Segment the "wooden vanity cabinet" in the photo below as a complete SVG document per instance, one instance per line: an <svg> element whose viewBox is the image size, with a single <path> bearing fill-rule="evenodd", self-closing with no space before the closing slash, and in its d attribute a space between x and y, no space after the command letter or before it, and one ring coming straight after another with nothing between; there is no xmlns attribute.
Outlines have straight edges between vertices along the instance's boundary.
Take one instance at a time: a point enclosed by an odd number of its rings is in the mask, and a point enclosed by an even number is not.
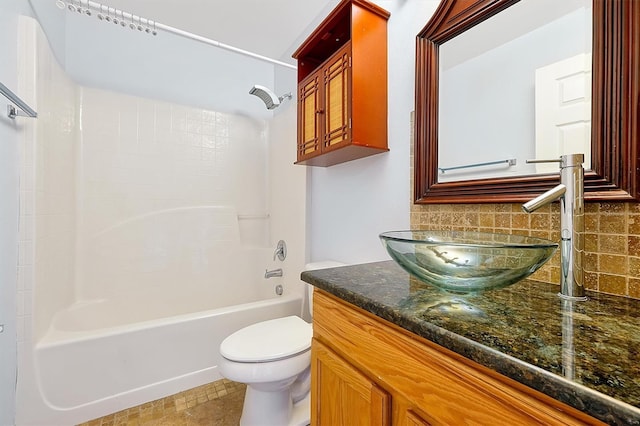
<svg viewBox="0 0 640 426"><path fill-rule="evenodd" d="M387 151L387 21L390 13L379 7L364 0L343 0L306 40L292 56L298 61L298 117L297 164L316 166L328 166Z"/></svg>
<svg viewBox="0 0 640 426"><path fill-rule="evenodd" d="M316 426L361 425L455 425L459 424L562 425L604 424L586 414L394 325L322 291L314 291L314 336L312 346L312 381L311 424Z"/></svg>

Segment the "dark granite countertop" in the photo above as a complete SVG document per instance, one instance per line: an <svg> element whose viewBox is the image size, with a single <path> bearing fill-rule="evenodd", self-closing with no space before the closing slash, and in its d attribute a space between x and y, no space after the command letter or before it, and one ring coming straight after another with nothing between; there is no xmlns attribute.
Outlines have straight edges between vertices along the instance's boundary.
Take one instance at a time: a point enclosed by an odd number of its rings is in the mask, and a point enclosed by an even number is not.
<svg viewBox="0 0 640 426"><path fill-rule="evenodd" d="M556 295L560 286L529 280L525 280L506 288L477 295L460 296L445 293L412 277L392 261L387 261L305 272L301 273L303 280L375 315L578 409L609 424L640 425L640 301L597 293L588 293L589 300L585 302L565 302Z"/></svg>

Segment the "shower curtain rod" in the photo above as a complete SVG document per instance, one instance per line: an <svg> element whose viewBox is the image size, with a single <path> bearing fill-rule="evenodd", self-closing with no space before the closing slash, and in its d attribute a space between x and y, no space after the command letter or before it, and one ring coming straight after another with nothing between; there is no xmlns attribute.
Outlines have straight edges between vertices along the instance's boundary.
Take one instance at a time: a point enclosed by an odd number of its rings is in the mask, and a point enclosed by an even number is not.
<svg viewBox="0 0 640 426"><path fill-rule="evenodd" d="M258 54L238 48L185 31L173 27L158 23L156 23L156 28L187 38L237 53L277 65L293 69L297 69L297 66L293 65Z"/></svg>
<svg viewBox="0 0 640 426"><path fill-rule="evenodd" d="M261 55L204 37L145 18L114 8L89 0L68 0L67 3L74 6L78 5L82 8L85 5L97 13L106 13L110 16L112 12L114 17L126 20L133 24L144 25L148 27L153 27L154 30L161 30L178 36L196 41L216 47L277 65L297 70L297 66Z"/></svg>

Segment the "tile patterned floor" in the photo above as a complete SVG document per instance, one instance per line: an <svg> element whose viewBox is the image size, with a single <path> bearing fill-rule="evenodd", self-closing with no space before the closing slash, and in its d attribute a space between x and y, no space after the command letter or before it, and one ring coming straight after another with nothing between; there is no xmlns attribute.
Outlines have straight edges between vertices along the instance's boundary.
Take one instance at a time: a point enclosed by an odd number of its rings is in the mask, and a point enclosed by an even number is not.
<svg viewBox="0 0 640 426"><path fill-rule="evenodd" d="M218 381L192 389L135 407L84 423L78 426L115 426L119 425L138 426L238 426L243 404L246 385L223 379Z"/></svg>

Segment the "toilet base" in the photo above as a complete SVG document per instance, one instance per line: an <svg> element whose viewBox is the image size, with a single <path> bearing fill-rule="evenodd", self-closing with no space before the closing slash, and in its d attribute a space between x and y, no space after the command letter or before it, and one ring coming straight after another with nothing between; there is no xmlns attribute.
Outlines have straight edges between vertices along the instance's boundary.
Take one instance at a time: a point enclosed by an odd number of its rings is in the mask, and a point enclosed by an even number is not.
<svg viewBox="0 0 640 426"><path fill-rule="evenodd" d="M306 426L310 424L310 393L296 404L292 404L291 396L288 390L283 392L266 392L257 390L248 385L247 387L240 426Z"/></svg>
<svg viewBox="0 0 640 426"><path fill-rule="evenodd" d="M293 405L290 420L288 426L308 426L310 423L310 398L311 396L309 392L302 400Z"/></svg>

